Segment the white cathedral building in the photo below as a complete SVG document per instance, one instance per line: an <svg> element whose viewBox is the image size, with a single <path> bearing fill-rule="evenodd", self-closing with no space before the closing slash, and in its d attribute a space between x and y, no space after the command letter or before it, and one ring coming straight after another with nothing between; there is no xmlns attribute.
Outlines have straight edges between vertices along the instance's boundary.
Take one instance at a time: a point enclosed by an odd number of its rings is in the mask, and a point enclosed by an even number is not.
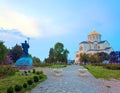
<svg viewBox="0 0 120 93"><path fill-rule="evenodd" d="M101 38L101 34L97 33L99 32L94 31L92 32L88 35L88 40L86 41L81 42L79 45L79 51L78 51L74 54L76 55L75 59L75 63L79 63L80 55L82 53L91 54L92 55L96 53L103 52L110 54L109 53L114 50L112 49L114 48L110 47L110 43L106 40L102 41Z"/></svg>

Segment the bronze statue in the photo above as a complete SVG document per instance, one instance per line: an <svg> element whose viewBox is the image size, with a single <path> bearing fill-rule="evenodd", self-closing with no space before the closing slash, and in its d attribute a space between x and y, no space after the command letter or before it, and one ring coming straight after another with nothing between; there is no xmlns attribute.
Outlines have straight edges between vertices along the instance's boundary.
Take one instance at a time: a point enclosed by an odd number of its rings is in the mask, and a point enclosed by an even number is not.
<svg viewBox="0 0 120 93"><path fill-rule="evenodd" d="M24 51L24 56L28 56L28 51L29 45L25 39L25 43L22 43L23 53Z"/></svg>

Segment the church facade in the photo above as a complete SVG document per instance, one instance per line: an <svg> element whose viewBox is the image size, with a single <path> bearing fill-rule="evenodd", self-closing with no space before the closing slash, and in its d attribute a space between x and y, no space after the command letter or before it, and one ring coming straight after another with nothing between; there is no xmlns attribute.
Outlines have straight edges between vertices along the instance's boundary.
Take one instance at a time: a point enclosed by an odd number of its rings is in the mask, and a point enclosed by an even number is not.
<svg viewBox="0 0 120 93"><path fill-rule="evenodd" d="M97 33L99 32L93 31L88 35L88 40L86 41L81 42L79 45L79 52L78 50L75 54L75 62L78 63L79 63L80 55L82 53L84 53L92 55L96 53L103 52L110 54L111 51L113 51L113 49L110 45L110 44L107 40L103 40L102 42L101 38L101 34Z"/></svg>

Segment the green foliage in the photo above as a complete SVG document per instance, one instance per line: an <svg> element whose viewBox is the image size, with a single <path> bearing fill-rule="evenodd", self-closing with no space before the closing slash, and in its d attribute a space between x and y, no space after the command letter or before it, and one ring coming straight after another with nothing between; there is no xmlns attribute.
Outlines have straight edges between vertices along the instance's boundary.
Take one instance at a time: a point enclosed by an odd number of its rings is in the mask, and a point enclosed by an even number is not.
<svg viewBox="0 0 120 93"><path fill-rule="evenodd" d="M96 54L92 55L89 57L89 60L93 65L99 63L100 61L99 60L99 56Z"/></svg>
<svg viewBox="0 0 120 93"><path fill-rule="evenodd" d="M120 79L120 70L113 70L107 69L102 66L98 66L88 65L84 65L84 67L88 69L90 73L91 73L97 78L111 79Z"/></svg>
<svg viewBox="0 0 120 93"><path fill-rule="evenodd" d="M15 85L22 85L22 89L23 87L22 91L18 92L19 93L24 93L29 90L30 90L35 87L38 83L34 83L35 84L31 83L34 84L30 86L27 81L30 80L32 80L33 83L33 77L35 75L39 77L39 74L38 76L35 72L35 74L33 73L29 73L29 75L27 76L21 74L25 72L21 71L20 72L16 72L15 75L11 76L5 77L0 78L0 93L6 93L9 87L12 85L14 86ZM39 83L47 79L46 75L44 75L42 74L43 77L40 81L39 79ZM23 85L25 83L27 83L27 88L24 88ZM14 93L15 91L13 87ZM9 71L8 69L7 71Z"/></svg>
<svg viewBox="0 0 120 93"><path fill-rule="evenodd" d="M63 62L67 63L67 56L69 52L67 49L64 49L64 45L61 43L59 42L55 44L54 49L54 56L55 60L59 62Z"/></svg>
<svg viewBox="0 0 120 93"><path fill-rule="evenodd" d="M23 51L21 46L16 44L13 48L12 46L12 49L10 51L10 53L9 53L12 58L12 59L15 63L17 60L18 59L23 55Z"/></svg>
<svg viewBox="0 0 120 93"><path fill-rule="evenodd" d="M0 78L3 77L11 76L15 75L15 74L18 70L14 68L13 68L10 66L1 66L0 69Z"/></svg>
<svg viewBox="0 0 120 93"><path fill-rule="evenodd" d="M109 60L109 55L108 54L104 52L99 52L101 53L97 53L97 54L99 58L100 63L101 63L105 60Z"/></svg>
<svg viewBox="0 0 120 93"><path fill-rule="evenodd" d="M39 77L40 81L43 77L44 78L43 74L40 74Z"/></svg>
<svg viewBox="0 0 120 93"><path fill-rule="evenodd" d="M36 71L37 76L38 75L43 74L43 73L42 69L41 71Z"/></svg>
<svg viewBox="0 0 120 93"><path fill-rule="evenodd" d="M12 86L11 86L7 89L7 93L14 93L14 90Z"/></svg>
<svg viewBox="0 0 120 93"><path fill-rule="evenodd" d="M7 53L8 51L6 47L2 41L0 41L0 64L3 63L7 56Z"/></svg>
<svg viewBox="0 0 120 93"><path fill-rule="evenodd" d="M37 72L35 71L37 70L33 69L33 73Z"/></svg>
<svg viewBox="0 0 120 93"><path fill-rule="evenodd" d="M33 76L33 78L34 82L38 82L39 80L38 76Z"/></svg>
<svg viewBox="0 0 120 93"><path fill-rule="evenodd" d="M103 67L108 69L115 70L120 70L120 64L104 64Z"/></svg>
<svg viewBox="0 0 120 93"><path fill-rule="evenodd" d="M27 88L27 83L24 83L23 86L23 88Z"/></svg>
<svg viewBox="0 0 120 93"><path fill-rule="evenodd" d="M49 56L46 60L47 63L53 63L55 61L54 54L54 49L52 48L50 48L49 52Z"/></svg>
<svg viewBox="0 0 120 93"><path fill-rule="evenodd" d="M42 67L49 67L51 65L47 63L40 63L39 66Z"/></svg>
<svg viewBox="0 0 120 93"><path fill-rule="evenodd" d="M28 69L28 73L31 73L30 69L29 71Z"/></svg>
<svg viewBox="0 0 120 93"><path fill-rule="evenodd" d="M39 58L34 56L33 59L33 65L35 66L39 66L39 65L41 62Z"/></svg>
<svg viewBox="0 0 120 93"><path fill-rule="evenodd" d="M31 79L27 81L28 85L32 85L33 84L33 80Z"/></svg>
<svg viewBox="0 0 120 93"><path fill-rule="evenodd" d="M53 64L55 65L51 65L50 68L63 68L67 66L68 65L57 64Z"/></svg>
<svg viewBox="0 0 120 93"><path fill-rule="evenodd" d="M84 62L86 64L88 62L89 58L89 56L85 53L81 54L80 55L80 62Z"/></svg>
<svg viewBox="0 0 120 93"><path fill-rule="evenodd" d="M15 84L15 91L18 92L22 90L22 86L17 84L16 86Z"/></svg>

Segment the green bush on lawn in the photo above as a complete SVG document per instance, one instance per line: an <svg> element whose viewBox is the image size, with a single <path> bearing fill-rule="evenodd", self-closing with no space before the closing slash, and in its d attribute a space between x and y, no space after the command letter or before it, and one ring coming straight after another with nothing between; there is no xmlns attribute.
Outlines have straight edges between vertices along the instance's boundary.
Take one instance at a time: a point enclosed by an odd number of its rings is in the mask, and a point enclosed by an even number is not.
<svg viewBox="0 0 120 93"><path fill-rule="evenodd" d="M115 70L120 70L120 64L104 64L103 67L108 69Z"/></svg>

